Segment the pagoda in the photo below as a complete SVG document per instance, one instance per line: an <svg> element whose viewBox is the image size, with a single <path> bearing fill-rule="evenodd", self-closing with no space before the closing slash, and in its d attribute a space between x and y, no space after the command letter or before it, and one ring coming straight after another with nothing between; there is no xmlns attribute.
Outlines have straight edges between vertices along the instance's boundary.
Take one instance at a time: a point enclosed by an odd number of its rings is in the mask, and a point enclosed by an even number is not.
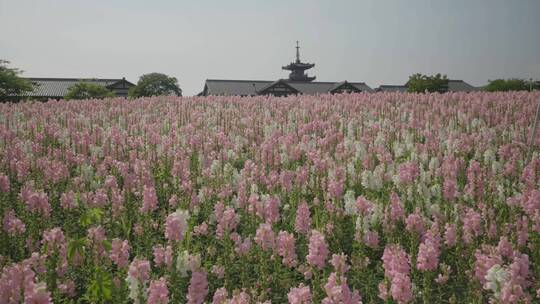
<svg viewBox="0 0 540 304"><path fill-rule="evenodd" d="M291 71L289 75L289 81L302 82L310 82L315 80L316 76L310 77L303 71L313 68L316 65L313 63L303 63L300 61L299 48L299 43L297 40L296 51L296 61L291 63L287 66L283 66L282 69Z"/></svg>

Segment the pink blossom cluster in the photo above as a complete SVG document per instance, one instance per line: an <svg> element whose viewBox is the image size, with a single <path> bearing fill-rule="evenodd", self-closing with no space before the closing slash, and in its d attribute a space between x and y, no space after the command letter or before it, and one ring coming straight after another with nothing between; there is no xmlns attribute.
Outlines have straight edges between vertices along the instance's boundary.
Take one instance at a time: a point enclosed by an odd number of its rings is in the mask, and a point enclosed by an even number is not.
<svg viewBox="0 0 540 304"><path fill-rule="evenodd" d="M382 258L385 276L390 282L391 286L390 289L390 293L393 299L399 303L408 303L413 300L412 287L410 276L409 256L399 245L390 245L385 248ZM381 297L384 299L386 298L384 290Z"/></svg>
<svg viewBox="0 0 540 304"><path fill-rule="evenodd" d="M326 263L329 253L328 246L326 242L323 234L316 230L312 230L311 235L309 239L309 249L308 254L306 257L307 262L312 266L321 269L325 267Z"/></svg>

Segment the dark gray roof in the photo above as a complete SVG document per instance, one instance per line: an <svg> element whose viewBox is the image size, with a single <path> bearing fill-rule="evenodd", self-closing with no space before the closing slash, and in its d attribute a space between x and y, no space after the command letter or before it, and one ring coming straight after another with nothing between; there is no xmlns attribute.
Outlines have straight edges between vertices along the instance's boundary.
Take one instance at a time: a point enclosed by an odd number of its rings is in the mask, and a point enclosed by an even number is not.
<svg viewBox="0 0 540 304"><path fill-rule="evenodd" d="M342 82L286 82L290 85L304 94L312 95L313 94L318 94L327 93L340 86L346 82ZM366 84L362 82L347 82L355 87L364 92L372 92L373 90Z"/></svg>
<svg viewBox="0 0 540 304"><path fill-rule="evenodd" d="M375 90L381 92L407 92L407 86L403 85L381 85Z"/></svg>
<svg viewBox="0 0 540 304"><path fill-rule="evenodd" d="M47 97L56 98L65 96L69 88L75 84L79 82L84 82L91 83L107 87L111 86L117 83L122 81L126 81L130 86L135 85L124 79L89 79L67 78L24 78L33 83L35 88L32 92L28 92L25 96L34 97Z"/></svg>
<svg viewBox="0 0 540 304"><path fill-rule="evenodd" d="M479 91L480 89L469 84L462 80L449 80L448 83L448 91L455 92L468 92Z"/></svg>
<svg viewBox="0 0 540 304"><path fill-rule="evenodd" d="M229 80L207 79L205 85L203 93L205 95L245 95L243 96L252 95L257 95L257 92L273 82L271 81L249 80Z"/></svg>
<svg viewBox="0 0 540 304"><path fill-rule="evenodd" d="M205 88L199 95L257 95L259 91L261 91L266 88L279 81L243 80L230 80L208 79L205 83ZM328 93L338 85L345 83L343 82L297 82L286 80L281 80L303 94L307 94L310 95L320 93ZM369 92L373 91L368 85L362 82L348 82L362 91Z"/></svg>

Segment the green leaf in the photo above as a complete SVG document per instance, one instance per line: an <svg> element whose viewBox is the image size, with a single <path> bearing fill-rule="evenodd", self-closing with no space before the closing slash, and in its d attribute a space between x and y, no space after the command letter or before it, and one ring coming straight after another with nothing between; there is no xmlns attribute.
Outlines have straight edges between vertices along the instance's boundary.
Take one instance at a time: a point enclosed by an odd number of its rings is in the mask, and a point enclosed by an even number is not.
<svg viewBox="0 0 540 304"><path fill-rule="evenodd" d="M110 251L112 248L111 242L109 240L105 239L104 241L103 239L103 244L104 248L108 251Z"/></svg>

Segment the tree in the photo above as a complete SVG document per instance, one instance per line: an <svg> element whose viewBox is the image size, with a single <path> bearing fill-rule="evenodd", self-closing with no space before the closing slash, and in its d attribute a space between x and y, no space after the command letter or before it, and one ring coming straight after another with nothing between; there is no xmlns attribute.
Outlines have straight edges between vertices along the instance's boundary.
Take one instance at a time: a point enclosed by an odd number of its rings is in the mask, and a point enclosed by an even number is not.
<svg viewBox="0 0 540 304"><path fill-rule="evenodd" d="M174 95L181 96L182 92L175 77L170 77L164 74L158 73L149 73L141 76L138 81L136 86L132 87L129 91L129 96L133 98L140 97L144 97L164 95Z"/></svg>
<svg viewBox="0 0 540 304"><path fill-rule="evenodd" d="M115 97L114 93L102 86L96 84L85 82L79 82L69 88L68 91L64 97L67 100L95 99L102 99L108 97Z"/></svg>
<svg viewBox="0 0 540 304"><path fill-rule="evenodd" d="M408 88L408 92L414 92L423 93L427 91L430 92L436 92L443 93L448 91L448 79L446 75L437 74L432 76L417 73L409 77L409 80L406 85Z"/></svg>
<svg viewBox="0 0 540 304"><path fill-rule="evenodd" d="M32 84L28 81L24 79L19 77L21 70L14 68L8 68L9 61L3 60L0 59L0 102L10 101L15 102L20 100L24 94L33 90Z"/></svg>
<svg viewBox="0 0 540 304"><path fill-rule="evenodd" d="M484 87L485 90L490 92L503 91L523 91L527 90L536 89L537 85L533 83L527 81L523 79L512 78L510 79L503 79L489 80L488 85Z"/></svg>

